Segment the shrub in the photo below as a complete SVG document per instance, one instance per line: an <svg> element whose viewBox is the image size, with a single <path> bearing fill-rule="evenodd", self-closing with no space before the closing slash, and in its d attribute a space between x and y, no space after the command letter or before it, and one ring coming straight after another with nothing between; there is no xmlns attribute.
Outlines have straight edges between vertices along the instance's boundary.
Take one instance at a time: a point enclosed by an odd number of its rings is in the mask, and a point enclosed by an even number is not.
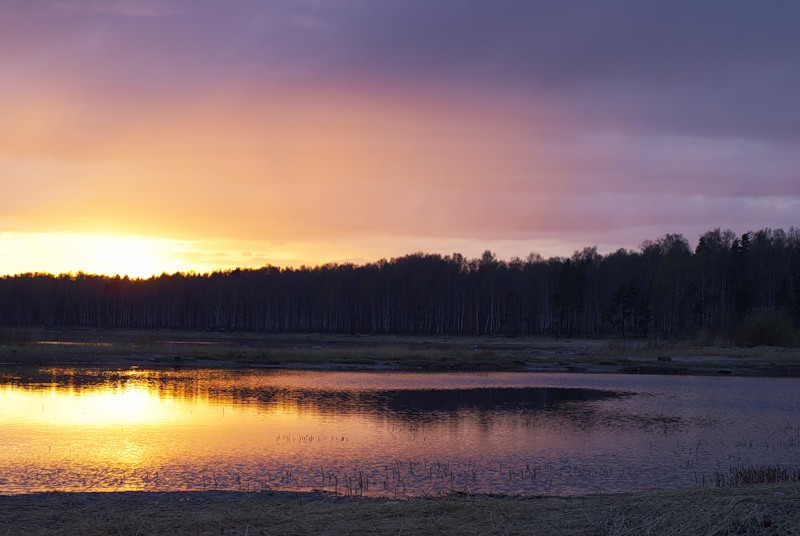
<svg viewBox="0 0 800 536"><path fill-rule="evenodd" d="M741 347L768 346L776 346L787 347L797 345L799 338L797 329L791 319L780 311L769 309L758 309L747 315L741 323L735 337L736 344Z"/></svg>

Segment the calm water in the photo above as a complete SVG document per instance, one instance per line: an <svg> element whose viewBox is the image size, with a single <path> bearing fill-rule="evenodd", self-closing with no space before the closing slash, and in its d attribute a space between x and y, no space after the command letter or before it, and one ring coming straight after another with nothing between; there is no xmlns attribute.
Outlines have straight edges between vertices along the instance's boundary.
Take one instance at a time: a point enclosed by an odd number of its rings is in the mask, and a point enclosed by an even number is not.
<svg viewBox="0 0 800 536"><path fill-rule="evenodd" d="M400 496L447 493L453 491L553 494L582 494L711 484L715 470L727 473L730 466L757 464L800 465L800 379L719 378L515 373L416 374L250 370L133 370L0 368L0 495L38 491L182 490L237 489L326 490L339 493Z"/></svg>

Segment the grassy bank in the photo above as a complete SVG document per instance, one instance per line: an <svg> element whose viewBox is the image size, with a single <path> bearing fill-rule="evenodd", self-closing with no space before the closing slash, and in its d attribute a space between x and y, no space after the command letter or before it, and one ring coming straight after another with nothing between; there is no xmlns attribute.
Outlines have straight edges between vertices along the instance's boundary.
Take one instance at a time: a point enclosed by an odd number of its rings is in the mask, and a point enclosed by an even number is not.
<svg viewBox="0 0 800 536"><path fill-rule="evenodd" d="M136 365L322 367L339 368L382 368L420 370L530 370L686 374L708 374L800 376L800 349L768 347L744 348L698 344L692 341L678 341L484 337L355 336L308 334L255 334L216 332L185 332L130 330L62 330L0 328L0 362L18 364Z"/></svg>
<svg viewBox="0 0 800 536"><path fill-rule="evenodd" d="M523 534L556 535L688 535L759 534L800 535L800 486L785 484L754 486L570 498L523 498L468 496L430 499L390 500L332 497L319 494L212 492L184 493L58 493L0 497L0 535L103 535L107 534L130 535L169 534L204 535L309 534Z"/></svg>

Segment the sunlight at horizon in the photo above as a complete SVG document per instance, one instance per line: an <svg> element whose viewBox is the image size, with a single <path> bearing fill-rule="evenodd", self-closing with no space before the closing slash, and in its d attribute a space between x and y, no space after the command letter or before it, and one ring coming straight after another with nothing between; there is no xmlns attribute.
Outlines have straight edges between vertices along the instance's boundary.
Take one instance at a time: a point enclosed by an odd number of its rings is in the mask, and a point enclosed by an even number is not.
<svg viewBox="0 0 800 536"><path fill-rule="evenodd" d="M2 233L0 237L0 251L7 252L12 251L15 255L0 254L0 273L12 275L22 273L47 273L56 274L84 272L82 273L113 276L117 275L135 278L145 278L165 272L188 271L197 269L179 256L188 250L189 243L176 240L125 235L76 234L64 233Z"/></svg>
<svg viewBox="0 0 800 536"><path fill-rule="evenodd" d="M134 279L176 273L203 273L240 268L255 268L267 265L282 266L300 266L303 262L297 262L298 255L302 255L302 251L290 244L283 249L271 249L269 257L248 250L255 248L264 244L235 240L181 240L169 238L121 234L55 233L0 233L0 276L30 273L46 273L55 275L83 273L97 275L129 277Z"/></svg>
<svg viewBox="0 0 800 536"><path fill-rule="evenodd" d="M209 239L184 240L127 234L56 233L7 233L0 233L0 277L31 273L45 273L54 275L83 273L95 275L129 277L135 279L177 273L209 273L240 268L249 269L271 266L296 268L349 263L359 265L421 252L425 253L447 255L458 253L469 259L479 258L486 249L494 252L499 260L509 260L514 257L526 258L532 252L547 257L568 256L577 250L595 245L542 240L538 241L502 241L452 240L448 243L434 239L399 238L396 245L387 244L385 237L377 235L356 245L338 241L289 242L274 244L266 241ZM455 250L447 250L449 244ZM606 250L617 249L613 245Z"/></svg>

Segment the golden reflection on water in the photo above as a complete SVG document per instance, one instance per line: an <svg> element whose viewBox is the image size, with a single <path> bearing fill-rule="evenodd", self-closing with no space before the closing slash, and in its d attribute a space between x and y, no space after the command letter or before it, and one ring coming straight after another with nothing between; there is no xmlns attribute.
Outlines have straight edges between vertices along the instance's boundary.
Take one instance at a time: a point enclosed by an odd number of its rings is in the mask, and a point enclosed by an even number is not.
<svg viewBox="0 0 800 536"><path fill-rule="evenodd" d="M4 434L0 446L0 493L14 493L57 489L75 491L86 489L97 491L119 490L204 488L216 479L214 469L230 457L241 456L249 463L256 457L268 457L271 446L262 435L266 429L281 430L289 437L296 435L297 408L287 402L269 405L236 404L229 386L221 386L200 372L171 382L169 373L131 370L113 372L67 369L42 369L38 381L23 383L0 383L0 427ZM304 411L306 425L309 414Z"/></svg>
<svg viewBox="0 0 800 536"><path fill-rule="evenodd" d="M695 473L717 468L716 444L736 445L735 439L745 433L738 415L734 440L713 423L728 422L723 418L694 420L694 414L658 394L630 400L611 387L602 391L579 383L623 381L607 376L537 376L514 374L395 374L249 370L112 370L80 368L0 369L0 495L44 491L196 490L229 489L321 490L352 494L383 495L427 495L454 491L552 493L625 490L694 482ZM704 379L697 392L719 389L714 401L722 396L724 386ZM796 458L795 446L778 454ZM761 427L764 415L752 421ZM677 392L671 383L664 392Z"/></svg>
<svg viewBox="0 0 800 536"><path fill-rule="evenodd" d="M186 419L187 415L181 411L182 405L180 400L169 396L161 396L145 385L127 385L125 386L110 386L88 390L62 389L55 386L40 390L27 390L9 386L0 387L0 405L3 409L3 420L4 424L27 423L45 423L55 426L97 426L101 425L170 424Z"/></svg>
<svg viewBox="0 0 800 536"><path fill-rule="evenodd" d="M417 379L402 374L388 378L355 374L277 373L190 370L169 371L45 368L30 372L0 375L0 426L4 434L0 447L0 493L61 490L264 489L325 489L333 492L350 479L346 472L371 467L385 494L406 483L398 465L392 474L387 468L403 460L441 461L440 473L451 457L478 459L484 456L520 452L530 448L530 430L512 425L501 415L493 423L476 415L454 412L431 416L405 413L405 407L375 406L381 380L410 387ZM536 432L541 448L562 441L560 431L543 428ZM418 462L409 462L406 478L419 478ZM429 478L436 478L435 471L428 469Z"/></svg>

